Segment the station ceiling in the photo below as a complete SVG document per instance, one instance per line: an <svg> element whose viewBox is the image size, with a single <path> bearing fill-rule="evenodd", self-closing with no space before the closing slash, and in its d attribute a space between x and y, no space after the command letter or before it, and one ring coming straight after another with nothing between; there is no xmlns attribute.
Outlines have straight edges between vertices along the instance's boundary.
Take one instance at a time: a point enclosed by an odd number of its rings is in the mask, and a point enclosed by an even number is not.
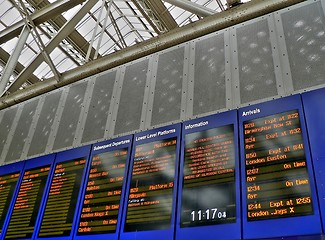
<svg viewBox="0 0 325 240"><path fill-rule="evenodd" d="M209 16L225 11L229 8L226 0L72 0L0 0L0 97L7 96L26 87L30 88L33 84L55 78L59 83L61 74L90 62L134 45L156 37L172 30L203 19ZM242 4L250 0L241 0Z"/></svg>

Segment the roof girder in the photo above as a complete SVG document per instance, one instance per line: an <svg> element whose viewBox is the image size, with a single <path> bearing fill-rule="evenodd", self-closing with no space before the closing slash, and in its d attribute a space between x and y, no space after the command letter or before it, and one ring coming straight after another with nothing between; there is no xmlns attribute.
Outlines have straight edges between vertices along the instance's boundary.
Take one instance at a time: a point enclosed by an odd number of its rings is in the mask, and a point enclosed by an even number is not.
<svg viewBox="0 0 325 240"><path fill-rule="evenodd" d="M72 0L74 1L66 0L59 0L55 2L32 14L31 13L31 18L34 23L36 26L43 22L47 21L60 14L64 12L68 9L70 9L77 5L82 3L87 0ZM18 22L0 32L0 44L2 44L18 36L22 30L25 24L26 23L22 20Z"/></svg>
<svg viewBox="0 0 325 240"><path fill-rule="evenodd" d="M217 12L204 6L197 4L197 3L186 0L164 0L167 2L173 5L183 9L197 15L201 17L206 17L214 14L217 13Z"/></svg>
<svg viewBox="0 0 325 240"><path fill-rule="evenodd" d="M74 30L66 39L69 44L75 49L85 58L86 58L87 53L90 46L89 42L86 40L84 38L78 31ZM56 16L54 16L56 17L48 20L48 21L53 27L56 31L60 31L58 30L68 21L60 14ZM45 7L51 5L51 3L47 0L27 0L28 2L36 8L41 8L38 10L40 10ZM93 47L90 54L89 56L92 60L95 54L95 50Z"/></svg>
<svg viewBox="0 0 325 240"><path fill-rule="evenodd" d="M1 61L3 65L7 65L5 64L8 63L10 56L10 54L4 50L5 49L0 48L0 63ZM36 83L40 81L40 79L33 74L32 74L28 77L27 82L28 82L32 84ZM20 63L18 62L14 70L14 74L18 75L21 71L22 72L25 67Z"/></svg>
<svg viewBox="0 0 325 240"><path fill-rule="evenodd" d="M177 22L175 20L167 9L163 2L160 0L141 0L146 3L149 8L154 12L156 17L166 26L167 30L171 30L177 28L178 26Z"/></svg>
<svg viewBox="0 0 325 240"><path fill-rule="evenodd" d="M60 30L48 43L43 50L50 54L59 44L62 40L68 36L74 29L74 28L79 22L97 2L97 0L88 0L81 8ZM42 53L39 53L32 61L18 76L15 81L11 84L7 90L9 92L17 91L20 87L26 80L28 76L32 74L37 67L43 62Z"/></svg>
<svg viewBox="0 0 325 240"><path fill-rule="evenodd" d="M198 21L186 26L178 28L149 40L130 47L88 63L77 68L62 73L61 81L57 83L54 78L47 79L34 85L34 87L15 92L4 97L0 98L0 109L5 108L39 95L88 77L100 72L113 68L131 61L184 42L240 23L284 8L305 0L257 0L239 6L209 17L205 18L205 21Z"/></svg>
<svg viewBox="0 0 325 240"><path fill-rule="evenodd" d="M164 26L158 26L160 25L156 22L159 21L155 16L149 16L150 14L138 3L141 1L135 0L131 0L132 2L144 17L156 33L159 34L164 31Z"/></svg>

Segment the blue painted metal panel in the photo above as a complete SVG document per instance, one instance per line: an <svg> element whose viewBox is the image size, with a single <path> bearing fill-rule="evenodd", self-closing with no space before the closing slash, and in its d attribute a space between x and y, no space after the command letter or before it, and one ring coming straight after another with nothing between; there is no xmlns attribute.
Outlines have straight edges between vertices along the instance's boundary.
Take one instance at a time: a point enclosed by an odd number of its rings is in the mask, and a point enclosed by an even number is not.
<svg viewBox="0 0 325 240"><path fill-rule="evenodd" d="M51 167L55 158L55 154L44 156L24 161L24 168L21 175L22 180L19 185L13 207L12 207L4 233L3 239L33 239L37 226L41 208L44 203L45 193L49 186L48 180L52 169ZM17 219L21 219L18 222Z"/></svg>
<svg viewBox="0 0 325 240"><path fill-rule="evenodd" d="M77 217L77 226L75 230L73 239L78 240L94 240L98 239L117 240L119 235L119 231L121 224L122 212L125 195L125 183L126 183L133 136L129 135L95 144L93 146L86 178L87 184L84 185L81 199L81 203ZM92 224L95 220L99 223ZM97 213L97 217L91 216ZM86 216L82 217L83 213ZM122 177L124 179L118 179ZM115 229L110 229L115 227Z"/></svg>
<svg viewBox="0 0 325 240"><path fill-rule="evenodd" d="M3 204L1 204L0 231L0 239L3 239L5 230L9 220L11 211L13 207L14 203L14 199L16 198L18 190L18 187L20 183L22 178L21 175L25 162L17 162L19 163L15 163L3 166L0 167L1 190L0 192L1 194L1 198L3 198Z"/></svg>
<svg viewBox="0 0 325 240"><path fill-rule="evenodd" d="M177 124L135 134L127 186L127 194L124 205L123 218L120 234L120 240L134 240L138 239L147 240L151 239L162 240L170 240L174 239L174 231L176 212L176 201L178 176L181 125Z"/></svg>
<svg viewBox="0 0 325 240"><path fill-rule="evenodd" d="M300 95L292 96L239 109L239 121L240 137L242 185L243 233L243 239L269 238L304 235L321 234L321 229L320 218L312 165L302 104ZM298 136L302 138L301 142L302 149L294 150L298 146L292 146L292 136ZM254 148L262 142L271 141L265 145L259 146L260 150L253 152L247 151L250 142ZM293 191L297 190L300 194L300 188L307 189L306 196L302 196L298 200ZM298 171L303 171L304 175L304 185L299 178ZM255 135L258 131L260 135L258 137L249 139L247 136L251 133ZM267 186L265 183L269 184L270 188L268 193L262 193L263 188ZM269 197L262 203L257 200L264 195ZM246 187L255 183L259 189L254 189ZM258 158L259 151L264 151L265 156ZM299 152L304 151L304 157L294 155ZM272 170L265 171L265 166L271 166ZM298 162L304 162L303 167L299 166ZM296 122L296 124L292 130L290 125ZM251 158L253 154L257 154L257 158ZM262 170L266 172L256 174L256 171L263 171ZM296 162L290 161L293 159L297 160ZM255 169L250 166L257 166ZM275 187L277 183L279 187Z"/></svg>
<svg viewBox="0 0 325 240"><path fill-rule="evenodd" d="M240 199L241 195L240 186L239 154L238 145L238 131L237 111L226 112L185 122L183 123L180 172L180 179L178 197L178 204L176 228L176 239L214 239L218 238L223 239L241 239L241 212Z"/></svg>
<svg viewBox="0 0 325 240"><path fill-rule="evenodd" d="M57 239L68 240L72 239L76 221L76 211L81 203L81 187L83 186L86 172L87 161L89 157L91 146L82 147L57 153L48 191L44 200L45 202L42 208L41 217L38 228L36 232L35 239L43 239L52 240Z"/></svg>
<svg viewBox="0 0 325 240"><path fill-rule="evenodd" d="M315 172L318 194L319 203L321 212L322 219L323 233L325 228L325 150L324 146L325 140L325 113L324 109L325 101L325 88L321 89L302 94L302 98L304 107L307 128L309 136L310 146Z"/></svg>

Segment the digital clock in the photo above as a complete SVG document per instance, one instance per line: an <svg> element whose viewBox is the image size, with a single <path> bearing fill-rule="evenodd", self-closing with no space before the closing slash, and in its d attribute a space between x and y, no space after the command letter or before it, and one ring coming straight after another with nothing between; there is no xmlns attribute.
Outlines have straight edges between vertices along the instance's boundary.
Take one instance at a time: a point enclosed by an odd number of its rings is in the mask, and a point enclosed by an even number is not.
<svg viewBox="0 0 325 240"><path fill-rule="evenodd" d="M208 129L202 131L190 133L185 135L184 157L183 178L181 209L181 228L230 223L236 222L236 215L235 176L235 158L234 135L234 125L228 124L219 127Z"/></svg>
<svg viewBox="0 0 325 240"><path fill-rule="evenodd" d="M195 210L191 211L190 216L192 222L210 220L219 220L226 219L227 217L227 213L225 210L221 210L217 208L210 208L212 209L200 210Z"/></svg>

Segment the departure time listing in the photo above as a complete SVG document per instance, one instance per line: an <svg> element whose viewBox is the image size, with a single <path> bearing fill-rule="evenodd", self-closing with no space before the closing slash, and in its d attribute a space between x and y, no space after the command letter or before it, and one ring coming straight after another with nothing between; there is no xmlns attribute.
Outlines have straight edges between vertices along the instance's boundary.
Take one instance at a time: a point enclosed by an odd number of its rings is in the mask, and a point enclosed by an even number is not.
<svg viewBox="0 0 325 240"><path fill-rule="evenodd" d="M6 217L15 189L18 179L20 175L18 171L17 173L13 173L5 175L0 176L0 233L2 232L2 228L5 221Z"/></svg>
<svg viewBox="0 0 325 240"><path fill-rule="evenodd" d="M56 165L48 197L44 214L42 221L40 230L38 234L39 237L69 236L71 231L76 205L78 200L78 196L83 174L84 168L86 161L84 158L80 158L56 164Z"/></svg>
<svg viewBox="0 0 325 240"><path fill-rule="evenodd" d="M100 234L107 233L115 233L116 231L120 206L120 202L124 180L125 169L128 153L128 148L124 148L99 154L93 156L83 203L82 211L80 217L77 235Z"/></svg>
<svg viewBox="0 0 325 240"><path fill-rule="evenodd" d="M47 180L50 167L49 165L33 169L27 170L24 173L22 182L19 189L18 195L16 199L13 211L6 234L5 239L23 239L31 238L33 234L39 210Z"/></svg>
<svg viewBox="0 0 325 240"><path fill-rule="evenodd" d="M301 126L298 111L294 110L286 112L248 121L243 122L245 151L247 214L248 221L307 215L313 214L313 210L310 183L308 172Z"/></svg>
<svg viewBox="0 0 325 240"><path fill-rule="evenodd" d="M128 198L128 206L125 227L125 231L138 231L164 229L170 228L170 224L172 211L174 181L176 153L176 137L149 143L137 146L135 151L133 168L132 173L131 186Z"/></svg>

